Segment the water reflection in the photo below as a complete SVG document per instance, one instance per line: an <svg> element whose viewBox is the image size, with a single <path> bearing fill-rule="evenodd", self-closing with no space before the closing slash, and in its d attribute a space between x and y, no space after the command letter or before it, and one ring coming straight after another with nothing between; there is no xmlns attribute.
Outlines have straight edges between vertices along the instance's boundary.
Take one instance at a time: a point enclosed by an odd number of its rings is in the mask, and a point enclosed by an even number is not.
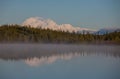
<svg viewBox="0 0 120 79"><path fill-rule="evenodd" d="M50 56L48 56L34 57L25 59L25 63L29 65L30 66L37 66L45 64L50 64L56 62L58 60L72 60L70 59L78 57L83 56L103 56L110 57L111 56L112 57L119 58L119 56L115 54L111 53L113 54L108 53L104 53L92 52L93 53L89 52L72 52L70 53L58 54L54 54Z"/></svg>
<svg viewBox="0 0 120 79"><path fill-rule="evenodd" d="M25 63L31 66L36 66L44 64L49 64L53 63L58 60L69 60L74 57L80 56L80 53L71 53L67 54L61 54L49 56L43 56L40 58L36 57L32 58L29 58L25 59Z"/></svg>
<svg viewBox="0 0 120 79"><path fill-rule="evenodd" d="M77 79L120 79L120 74L119 76L120 70L120 51L119 53L120 46L112 45L34 45L32 44L28 45L21 44L23 45L14 44L12 45L0 45L0 79Z"/></svg>
<svg viewBox="0 0 120 79"><path fill-rule="evenodd" d="M0 48L0 59L7 60L19 60L23 59L27 61L32 61L32 60L36 61L40 60L40 63L44 61L52 62L58 59L69 59L75 56L79 55L84 56L85 54L88 55L98 55L111 56L117 58L115 57L120 57L120 51L119 53L120 46L118 45L68 45L60 44L62 45L52 44L4 44L2 45L1 43Z"/></svg>

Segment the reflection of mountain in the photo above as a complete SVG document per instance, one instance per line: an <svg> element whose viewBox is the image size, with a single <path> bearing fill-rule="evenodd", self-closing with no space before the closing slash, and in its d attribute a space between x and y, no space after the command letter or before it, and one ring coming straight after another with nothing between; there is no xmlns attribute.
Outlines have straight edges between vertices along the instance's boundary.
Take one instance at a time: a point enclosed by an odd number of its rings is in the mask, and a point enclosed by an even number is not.
<svg viewBox="0 0 120 79"><path fill-rule="evenodd" d="M25 60L25 63L31 66L36 66L44 64L48 64L53 63L58 60L69 60L74 57L79 56L80 56L80 53L71 53L67 54L61 54L49 56L47 57L48 56L43 56L39 58L36 57L32 58L29 59L29 58Z"/></svg>
<svg viewBox="0 0 120 79"><path fill-rule="evenodd" d="M29 65L30 66L37 66L45 64L50 64L56 62L58 60L69 60L76 57L83 56L95 56L93 55L97 56L95 55L100 56L98 55L102 56L100 55L105 56L116 56L114 57L120 56L120 55L114 53L108 52L110 51L102 52L93 52L89 51L91 52L73 52L58 54L53 54L49 56L48 56L34 57L25 59L25 63Z"/></svg>

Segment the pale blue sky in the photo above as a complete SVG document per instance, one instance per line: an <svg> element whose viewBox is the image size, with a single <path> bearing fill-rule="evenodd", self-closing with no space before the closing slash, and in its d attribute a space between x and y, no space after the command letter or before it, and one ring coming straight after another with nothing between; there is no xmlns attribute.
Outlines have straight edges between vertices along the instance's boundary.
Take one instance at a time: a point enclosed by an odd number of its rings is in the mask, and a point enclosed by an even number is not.
<svg viewBox="0 0 120 79"><path fill-rule="evenodd" d="M120 27L120 0L0 0L0 25L3 24L15 23L20 24L26 19L30 17L38 16L37 17L49 18L53 20L59 24L68 23L73 25L74 26L78 26L87 28L98 29L108 27Z"/></svg>

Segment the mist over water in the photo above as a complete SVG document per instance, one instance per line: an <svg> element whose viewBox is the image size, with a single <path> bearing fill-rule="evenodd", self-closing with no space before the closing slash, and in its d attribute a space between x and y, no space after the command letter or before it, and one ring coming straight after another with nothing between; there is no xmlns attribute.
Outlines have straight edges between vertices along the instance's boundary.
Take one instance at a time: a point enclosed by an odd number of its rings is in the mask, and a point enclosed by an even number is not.
<svg viewBox="0 0 120 79"><path fill-rule="evenodd" d="M76 53L74 52L80 53L84 53L82 54L87 53L88 55L91 54L96 54L96 55L100 54L104 54L106 57L107 55L120 57L119 49L120 47L119 45L84 45L86 44L81 45L73 44L75 45L69 44L1 44L0 47L0 58L7 59L13 58L14 59L21 59L25 58L24 59L32 57L37 57L48 56L61 54L70 53Z"/></svg>
<svg viewBox="0 0 120 79"><path fill-rule="evenodd" d="M107 45L103 44L99 45L91 44L80 44L82 45L76 44L0 44L0 79L27 79L25 78L30 79L120 79L120 74L119 76L120 70L120 51L119 53L120 46L118 45Z"/></svg>

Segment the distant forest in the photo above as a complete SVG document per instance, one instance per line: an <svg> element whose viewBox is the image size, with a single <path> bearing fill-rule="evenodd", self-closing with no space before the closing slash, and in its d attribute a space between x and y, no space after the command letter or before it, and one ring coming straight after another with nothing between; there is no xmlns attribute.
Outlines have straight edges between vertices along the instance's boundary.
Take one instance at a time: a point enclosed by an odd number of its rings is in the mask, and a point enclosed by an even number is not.
<svg viewBox="0 0 120 79"><path fill-rule="evenodd" d="M120 31L116 31L111 33L107 33L106 31L106 34L100 35L99 33L97 34L92 34L88 32L86 33L85 34L83 30L83 33L74 33L76 32L69 33L71 32L58 31L47 29L35 28L28 26L30 27L25 26L15 25L1 25L0 28L0 43L10 43L8 42L13 43L13 42L32 43L81 43L85 42L90 43L102 43L100 42L107 43L105 42L110 43L120 43Z"/></svg>

